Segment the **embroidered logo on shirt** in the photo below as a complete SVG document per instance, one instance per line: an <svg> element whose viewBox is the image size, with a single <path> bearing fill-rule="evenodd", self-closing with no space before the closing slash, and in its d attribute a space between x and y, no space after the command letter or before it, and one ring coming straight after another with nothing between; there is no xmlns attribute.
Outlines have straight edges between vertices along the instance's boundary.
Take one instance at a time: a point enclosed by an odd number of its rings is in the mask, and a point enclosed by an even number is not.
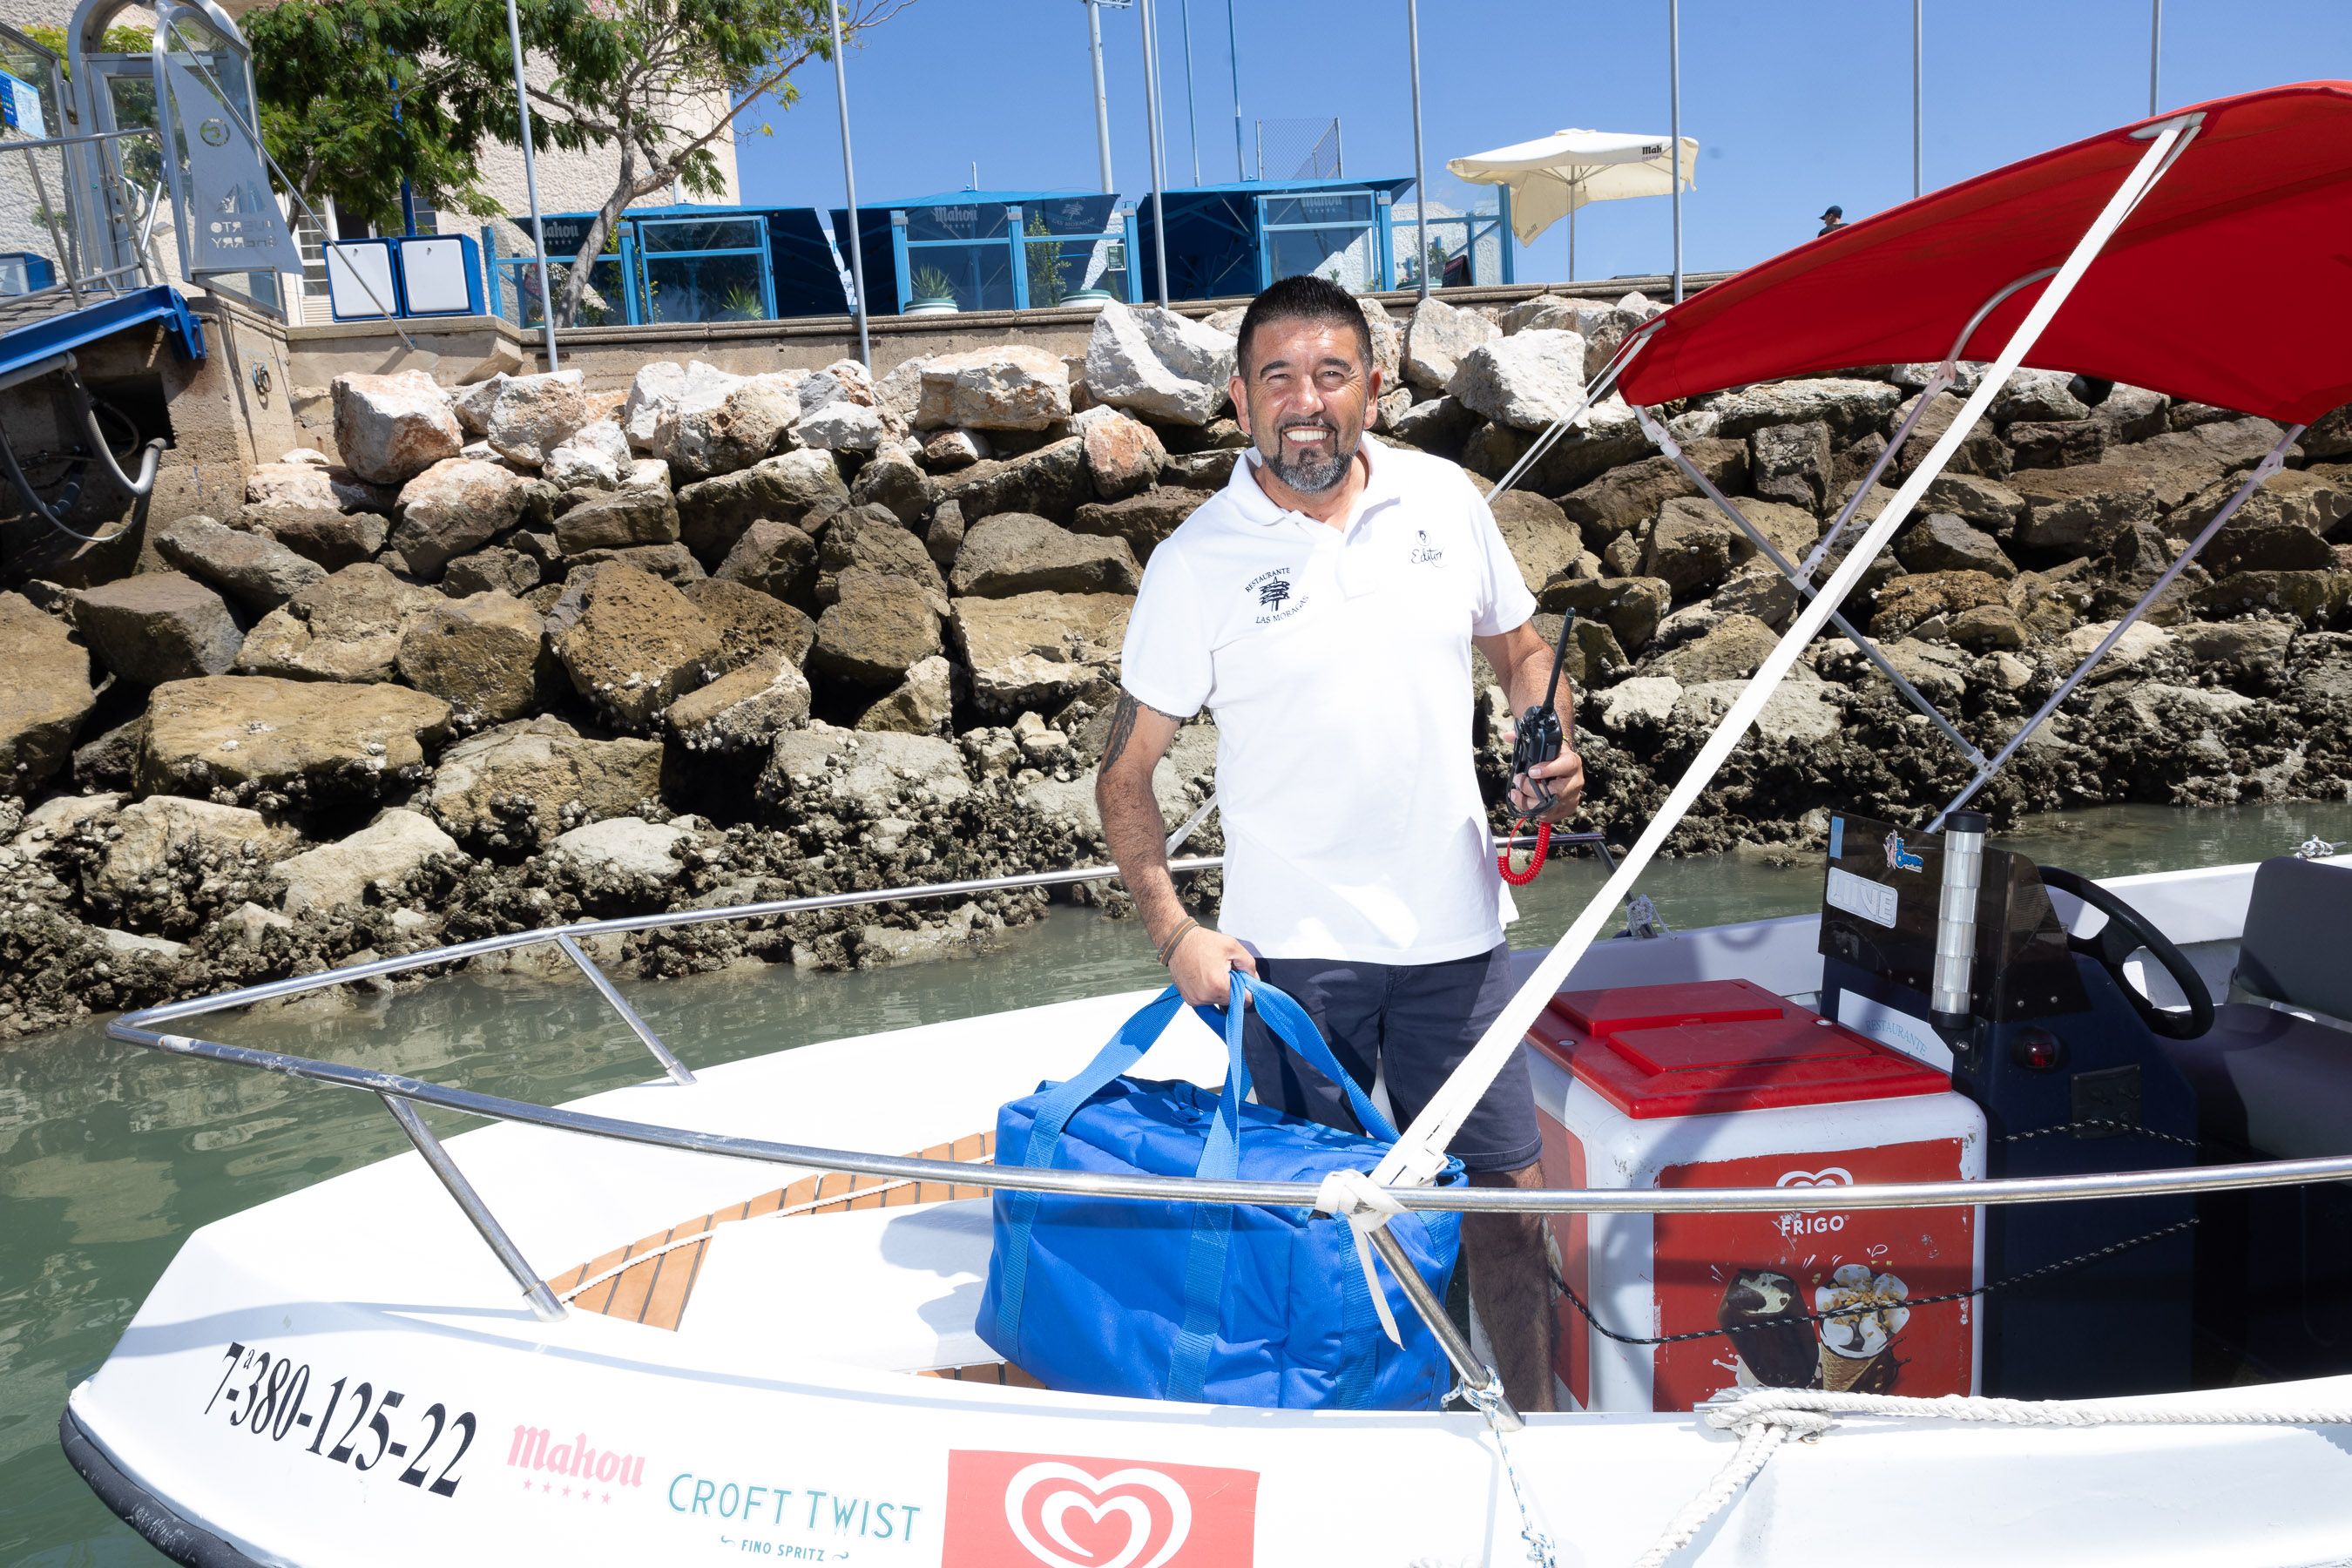
<svg viewBox="0 0 2352 1568"><path fill-rule="evenodd" d="M1426 530L1416 531L1417 543L1409 559L1413 564L1438 565L1443 560L1443 551L1430 546Z"/></svg>
<svg viewBox="0 0 2352 1568"><path fill-rule="evenodd" d="M1288 566L1263 573L1245 584L1245 592L1254 596L1261 612L1255 617L1255 624L1263 626L1276 624L1292 617L1304 607L1306 600L1295 593Z"/></svg>

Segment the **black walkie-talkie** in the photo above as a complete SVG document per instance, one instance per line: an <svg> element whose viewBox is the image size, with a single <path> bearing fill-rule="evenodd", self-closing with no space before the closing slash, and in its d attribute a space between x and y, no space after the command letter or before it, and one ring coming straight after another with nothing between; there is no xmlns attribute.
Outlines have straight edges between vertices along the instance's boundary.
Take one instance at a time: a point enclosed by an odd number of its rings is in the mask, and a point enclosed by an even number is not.
<svg viewBox="0 0 2352 1568"><path fill-rule="evenodd" d="M1570 609L1564 614L1543 703L1528 709L1519 719L1512 763L1513 780L1525 776L1534 800L1533 812L1547 811L1556 798L1556 793L1531 773L1535 765L1558 758L1566 738L1554 701L1559 684L1566 649L1572 632L1575 613Z"/></svg>

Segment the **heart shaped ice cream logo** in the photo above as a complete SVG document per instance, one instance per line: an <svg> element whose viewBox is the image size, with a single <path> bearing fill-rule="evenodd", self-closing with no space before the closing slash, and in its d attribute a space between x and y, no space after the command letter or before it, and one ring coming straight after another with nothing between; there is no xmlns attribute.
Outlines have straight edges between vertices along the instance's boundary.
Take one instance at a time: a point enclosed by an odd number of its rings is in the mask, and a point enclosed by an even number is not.
<svg viewBox="0 0 2352 1568"><path fill-rule="evenodd" d="M1074 1466L1045 1460L1019 1470L1006 1486L1005 1509L1008 1524L1024 1548L1045 1568L1160 1568L1180 1551L1190 1533L1192 1510L1183 1488L1158 1471L1136 1467L1124 1468L1099 1479ZM1111 1556L1082 1544L1072 1535L1074 1512L1097 1528L1086 1532L1107 1547L1118 1528L1099 1529L1114 1519L1125 1525L1125 1538ZM1150 1504L1154 1498L1162 1505L1158 1511Z"/></svg>
<svg viewBox="0 0 2352 1568"><path fill-rule="evenodd" d="M1827 1167L1818 1172L1791 1171L1781 1175L1775 1184L1780 1187L1802 1187L1848 1185L1853 1184L1853 1179L1850 1172L1843 1167Z"/></svg>

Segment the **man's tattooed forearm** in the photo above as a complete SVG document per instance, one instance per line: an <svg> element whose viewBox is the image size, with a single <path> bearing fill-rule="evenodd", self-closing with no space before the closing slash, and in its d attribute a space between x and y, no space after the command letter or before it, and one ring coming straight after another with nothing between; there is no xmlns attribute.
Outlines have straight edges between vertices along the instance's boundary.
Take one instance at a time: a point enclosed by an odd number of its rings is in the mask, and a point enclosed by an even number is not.
<svg viewBox="0 0 2352 1568"><path fill-rule="evenodd" d="M1131 739L1138 720L1141 712L1148 710L1176 723L1181 721L1139 702L1130 695L1122 690L1114 710L1098 766L1105 771L1118 762Z"/></svg>
<svg viewBox="0 0 2352 1568"><path fill-rule="evenodd" d="M1122 690L1111 718L1099 765L1105 771L1116 763L1131 738L1142 705Z"/></svg>

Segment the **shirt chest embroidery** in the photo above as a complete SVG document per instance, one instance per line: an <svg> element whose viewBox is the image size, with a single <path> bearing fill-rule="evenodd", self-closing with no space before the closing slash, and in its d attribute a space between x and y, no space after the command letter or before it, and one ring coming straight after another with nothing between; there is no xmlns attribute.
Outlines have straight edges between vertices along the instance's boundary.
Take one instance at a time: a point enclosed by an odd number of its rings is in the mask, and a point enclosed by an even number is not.
<svg viewBox="0 0 2352 1568"><path fill-rule="evenodd" d="M1408 559L1413 564L1433 568L1443 563L1444 551L1432 545L1426 530L1416 531L1415 542Z"/></svg>
<svg viewBox="0 0 2352 1568"><path fill-rule="evenodd" d="M1297 569L1286 565L1264 572L1247 581L1243 591L1250 605L1254 623L1261 626L1278 624L1298 615L1308 604L1307 596L1298 590Z"/></svg>

